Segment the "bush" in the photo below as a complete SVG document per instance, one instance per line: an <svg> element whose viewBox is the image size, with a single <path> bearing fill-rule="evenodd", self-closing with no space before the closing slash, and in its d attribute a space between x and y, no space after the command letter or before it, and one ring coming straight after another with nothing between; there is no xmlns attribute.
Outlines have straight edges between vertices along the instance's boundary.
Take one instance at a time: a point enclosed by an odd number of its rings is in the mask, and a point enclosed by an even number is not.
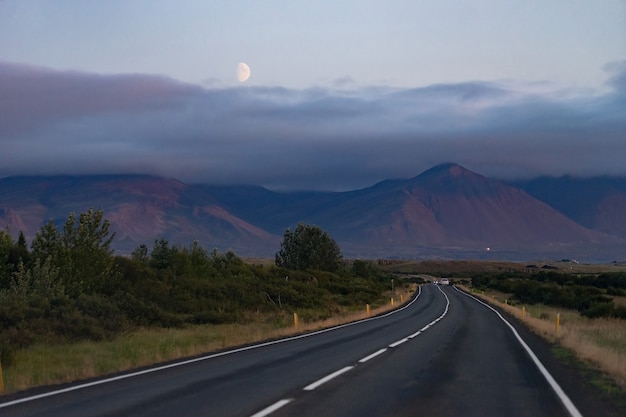
<svg viewBox="0 0 626 417"><path fill-rule="evenodd" d="M599 302L597 301L592 303L586 308L580 311L581 315L589 318L593 318L608 317L613 316L614 311L614 307L612 303L604 302Z"/></svg>
<svg viewBox="0 0 626 417"><path fill-rule="evenodd" d="M282 246L279 267L249 266L232 252L219 253L215 250L209 253L196 242L188 247L171 246L165 239L156 240L151 254L145 244L138 247L129 258L113 255L109 247L113 238L102 212L91 210L78 216L71 214L60 232L53 222L44 225L33 241L31 254L22 239L16 244L9 239L7 233L0 233L0 280L0 360L9 361L13 352L34 343L60 343L87 339L101 340L113 337L121 332L138 327L178 327L190 324L235 322L259 313L274 317L286 317L297 310L302 317L326 317L344 307L377 302L388 288L389 276L370 263L358 261L349 269L341 269L342 256L337 245L326 233L314 226L299 225L293 233L288 230ZM23 256L9 261L8 251L18 244Z"/></svg>
<svg viewBox="0 0 626 417"><path fill-rule="evenodd" d="M473 277L473 283L474 287L490 288L512 294L515 301L528 304L544 304L578 310L583 315L590 318L603 317L622 317L622 310L615 307L612 299L604 294L603 288L606 288L606 295L617 295L623 291L618 287L612 287L607 284L614 284L624 278L621 274L602 274L598 279L588 276L579 278L575 275L550 271L535 274L528 278L511 278L503 274L494 275L484 274Z"/></svg>

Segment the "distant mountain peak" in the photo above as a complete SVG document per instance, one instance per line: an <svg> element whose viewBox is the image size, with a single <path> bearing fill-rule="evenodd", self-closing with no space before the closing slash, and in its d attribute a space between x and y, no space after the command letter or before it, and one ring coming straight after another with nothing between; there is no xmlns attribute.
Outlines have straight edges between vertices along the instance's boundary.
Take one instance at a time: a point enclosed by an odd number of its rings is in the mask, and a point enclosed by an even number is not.
<svg viewBox="0 0 626 417"><path fill-rule="evenodd" d="M433 166L430 170L436 171L434 170L449 170L454 168L461 169L466 169L457 163L453 162L444 162Z"/></svg>
<svg viewBox="0 0 626 417"><path fill-rule="evenodd" d="M431 186L440 186L443 184L449 185L453 184L457 187L464 188L466 183L479 184L490 184L495 183L498 181L491 180L456 163L449 162L437 165L425 171L410 181L414 183L427 184Z"/></svg>
<svg viewBox="0 0 626 417"><path fill-rule="evenodd" d="M445 175L446 176L457 177L469 174L474 175L479 175L471 171L456 163L452 162L447 162L445 163L439 164L423 172L420 176L430 176L428 177Z"/></svg>

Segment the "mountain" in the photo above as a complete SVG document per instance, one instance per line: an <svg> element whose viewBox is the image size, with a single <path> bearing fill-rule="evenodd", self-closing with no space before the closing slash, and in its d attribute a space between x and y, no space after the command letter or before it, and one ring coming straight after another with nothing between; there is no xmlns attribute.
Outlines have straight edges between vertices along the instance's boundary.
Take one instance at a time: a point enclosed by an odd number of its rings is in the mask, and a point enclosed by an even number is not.
<svg viewBox="0 0 626 417"><path fill-rule="evenodd" d="M577 178L569 176L564 176L559 178L547 177L541 177L530 180L513 182L511 184L524 190L534 197L545 202L574 221L588 228L609 234L626 238L626 213L624 209L626 205L626 178L609 177L583 178Z"/></svg>
<svg viewBox="0 0 626 417"><path fill-rule="evenodd" d="M91 207L104 210L105 216L111 223L116 235L114 246L122 252L128 252L143 242L151 247L153 240L163 237L174 243L187 245L197 239L205 246L222 250L231 249L253 255L256 249L264 247L269 242L280 242L279 238L233 215L221 206L218 200L208 195L193 196L195 187L176 180L145 176L110 176L60 177L17 177L0 180L0 227L9 226L12 231L23 230L27 237L32 238L42 225L51 220L61 227L71 211L78 213L87 210Z"/></svg>
<svg viewBox="0 0 626 417"><path fill-rule="evenodd" d="M573 215L558 206L559 195L548 193L550 198L537 198L545 188L529 183L517 185L488 178L453 163L445 163L432 168L413 178L386 180L367 188L345 192L275 192L259 186L220 186L201 184L186 184L174 179L132 175L27 177L11 177L0 180L0 227L9 226L14 233L22 229L29 239L50 219L61 225L72 211L78 213L91 207L104 210L116 234L114 245L119 252L127 253L143 242L151 247L155 239L164 238L174 244L187 245L197 239L207 249L232 250L242 256L272 256L279 248L283 232L301 222L319 225L336 239L346 255L352 257L422 257L525 258L541 255L586 259L614 259L624 253L626 235L621 228L607 225L621 225L625 216L610 203L623 203L618 192L611 198L597 198L599 209L593 211L593 222L584 222L591 217Z"/></svg>
<svg viewBox="0 0 626 417"><path fill-rule="evenodd" d="M326 199L319 209L310 214L302 220L324 226L356 253L362 250L374 252L389 248L396 254L412 256L426 252L433 254L454 252L471 256L484 256L487 250L532 252L538 254L543 252L568 253L575 248L603 247L614 244L618 239L581 226L546 204L532 197L522 190L472 172L456 164L441 164L409 180L387 180L366 189L340 194Z"/></svg>

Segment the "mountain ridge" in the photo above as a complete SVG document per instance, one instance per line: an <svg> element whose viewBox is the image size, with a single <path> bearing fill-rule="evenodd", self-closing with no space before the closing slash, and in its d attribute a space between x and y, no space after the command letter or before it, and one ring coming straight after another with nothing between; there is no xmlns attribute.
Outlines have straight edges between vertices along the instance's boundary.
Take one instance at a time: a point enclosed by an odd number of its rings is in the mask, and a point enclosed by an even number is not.
<svg viewBox="0 0 626 417"><path fill-rule="evenodd" d="M283 232L301 222L319 225L336 239L347 256L374 257L468 257L519 256L546 253L580 258L619 257L626 245L626 223L620 209L626 195L620 187L609 188L597 202L595 222L583 224L570 213L558 210L558 198L545 191L550 187L540 182L507 182L486 177L454 163L443 163L435 166L412 178L385 180L363 189L341 192L306 191L292 192L275 192L258 185L234 185L186 184L178 180L146 175L11 177L0 179L0 227L9 227L14 234L22 229L30 240L41 226L49 220L61 225L69 213L85 211L91 207L103 210L117 235L113 245L123 254L142 244L151 245L155 239L164 238L174 244L187 245L196 240L207 247L222 250L231 249L243 256L271 256L278 250ZM579 189L578 194L593 194L593 180L587 189Z"/></svg>

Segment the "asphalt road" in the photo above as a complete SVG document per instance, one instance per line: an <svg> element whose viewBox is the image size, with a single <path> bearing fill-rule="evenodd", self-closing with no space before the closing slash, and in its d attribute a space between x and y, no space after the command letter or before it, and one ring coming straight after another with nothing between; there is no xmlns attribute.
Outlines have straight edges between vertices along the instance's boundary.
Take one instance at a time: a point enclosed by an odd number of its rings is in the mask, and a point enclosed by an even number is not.
<svg viewBox="0 0 626 417"><path fill-rule="evenodd" d="M496 312L452 287L426 285L408 306L384 316L322 332L224 352L158 368L83 385L73 385L51 392L26 393L0 400L0 416L168 416L410 416L577 416L578 411L571 405L568 411L568 397L557 395L558 385L551 386L509 326Z"/></svg>

